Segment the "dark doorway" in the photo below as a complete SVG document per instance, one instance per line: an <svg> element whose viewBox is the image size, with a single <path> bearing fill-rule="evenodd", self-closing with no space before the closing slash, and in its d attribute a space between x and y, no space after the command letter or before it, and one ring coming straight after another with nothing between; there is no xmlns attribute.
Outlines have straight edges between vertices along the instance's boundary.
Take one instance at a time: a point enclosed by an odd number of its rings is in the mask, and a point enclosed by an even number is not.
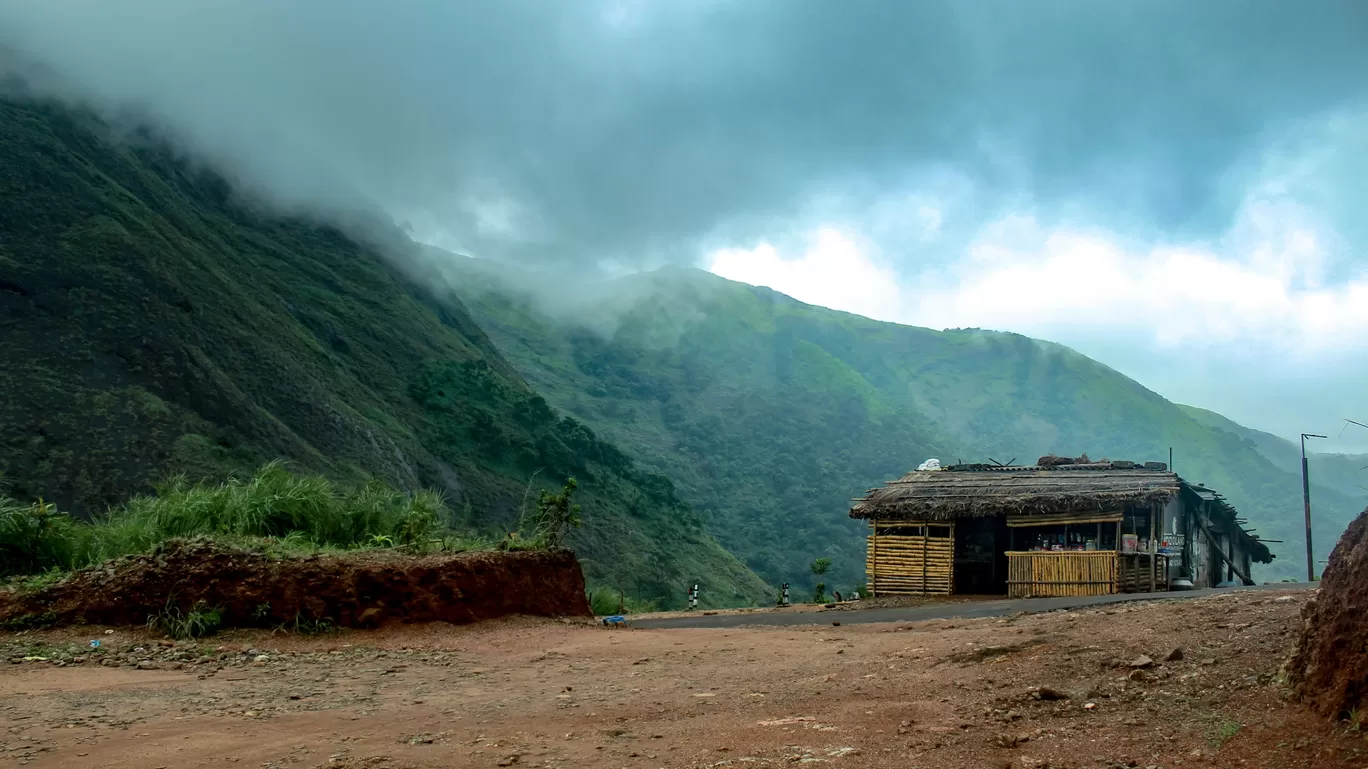
<svg viewBox="0 0 1368 769"><path fill-rule="evenodd" d="M1002 516L956 520L954 532L954 592L958 594L979 595L1007 594L1007 573L1008 569L1006 551L1008 539L1006 521Z"/></svg>

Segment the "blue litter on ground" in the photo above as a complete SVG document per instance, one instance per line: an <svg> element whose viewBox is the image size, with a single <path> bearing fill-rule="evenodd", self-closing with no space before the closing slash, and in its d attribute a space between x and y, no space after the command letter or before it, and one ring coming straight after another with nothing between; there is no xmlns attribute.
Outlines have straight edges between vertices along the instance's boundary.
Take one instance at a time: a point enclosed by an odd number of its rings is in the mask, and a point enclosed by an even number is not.
<svg viewBox="0 0 1368 769"><path fill-rule="evenodd" d="M620 615L612 615L614 616L605 617L602 621L604 625L611 625L626 624L626 618Z"/></svg>

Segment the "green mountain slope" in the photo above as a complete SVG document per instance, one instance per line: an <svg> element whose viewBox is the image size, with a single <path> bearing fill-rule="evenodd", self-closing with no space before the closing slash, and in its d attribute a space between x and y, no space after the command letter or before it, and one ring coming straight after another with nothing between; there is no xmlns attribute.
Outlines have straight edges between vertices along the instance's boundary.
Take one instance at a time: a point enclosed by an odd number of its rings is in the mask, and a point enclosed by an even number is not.
<svg viewBox="0 0 1368 769"><path fill-rule="evenodd" d="M585 524L574 540L590 578L678 606L688 581L703 580L706 603L747 604L771 595L765 585L707 535L668 479L642 470L623 452L580 422L557 414L506 362L456 298L430 295L399 274L376 246L360 243L335 228L266 213L234 199L225 180L180 161L162 145L114 142L95 119L46 104L0 99L0 393L0 479L17 498L45 498L77 513L100 511L171 471L212 479L278 457L343 480L376 475L403 488L434 487L443 490L467 527L507 531L529 489L578 477ZM383 235L388 248L414 248L406 239Z"/></svg>
<svg viewBox="0 0 1368 769"><path fill-rule="evenodd" d="M1317 441L1308 440L1308 471L1312 480L1313 504L1318 510L1321 502L1319 493L1323 490L1331 490L1350 499L1353 505L1361 509L1368 506L1368 454L1321 453L1313 451ZM1300 473L1300 446L1295 442L1265 432L1244 427L1214 412L1196 407L1183 406L1184 411L1198 421L1210 427L1232 433L1251 442L1273 465L1286 471ZM1333 546L1335 540L1327 540L1321 546L1326 554Z"/></svg>
<svg viewBox="0 0 1368 769"><path fill-rule="evenodd" d="M733 283L699 271L674 269L617 280L608 286L538 287L537 279L490 263L441 256L476 318L510 359L550 401L631 449L648 466L672 475L721 542L767 579L810 583L804 567L818 553L833 557L839 585L859 580L864 563L860 528L845 519L849 498L929 458L1030 462L1047 453L1150 460L1167 458L1171 446L1179 473L1224 492L1265 538L1286 540L1264 578L1302 575L1300 480L1294 469L1276 465L1245 438L1202 422L1143 386L1065 347L1012 334L970 330L940 332L885 323L803 304L772 291ZM1358 504L1336 489L1318 487L1318 537L1333 543Z"/></svg>

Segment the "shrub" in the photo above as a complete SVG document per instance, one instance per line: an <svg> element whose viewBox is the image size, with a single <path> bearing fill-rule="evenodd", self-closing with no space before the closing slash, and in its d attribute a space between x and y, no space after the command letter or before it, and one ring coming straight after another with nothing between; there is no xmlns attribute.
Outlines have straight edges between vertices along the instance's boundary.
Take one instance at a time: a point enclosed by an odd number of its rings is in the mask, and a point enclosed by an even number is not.
<svg viewBox="0 0 1368 769"><path fill-rule="evenodd" d="M659 599L648 601L643 601L629 597L624 597L623 592L614 588L603 586L591 587L587 592L587 597L593 614L597 616L607 616L621 614L633 614L657 611L659 607Z"/></svg>
<svg viewBox="0 0 1368 769"><path fill-rule="evenodd" d="M188 612L184 613L169 599L166 607L159 613L149 617L147 626L150 630L163 632L175 640L190 640L216 634L222 625L222 613L220 609L211 607L204 601L197 601Z"/></svg>
<svg viewBox="0 0 1368 769"><path fill-rule="evenodd" d="M810 570L815 576L820 577L828 572L831 565L830 558L822 557L814 560L810 566ZM825 603L826 599L825 590L826 586L824 581L817 581L814 587L814 603Z"/></svg>
<svg viewBox="0 0 1368 769"><path fill-rule="evenodd" d="M55 569L69 569L81 563L83 546L78 530L81 524L65 514L57 511L55 505L41 501L28 505L0 495L0 576L37 573Z"/></svg>
<svg viewBox="0 0 1368 769"><path fill-rule="evenodd" d="M519 540L533 548L557 548L562 546L569 529L578 527L581 523L579 505L572 502L572 497L577 486L577 480L572 477L568 479L560 492L541 491L534 509L530 515L525 514L519 524L519 532L522 536L511 538L511 542ZM522 549L516 546L512 549Z"/></svg>

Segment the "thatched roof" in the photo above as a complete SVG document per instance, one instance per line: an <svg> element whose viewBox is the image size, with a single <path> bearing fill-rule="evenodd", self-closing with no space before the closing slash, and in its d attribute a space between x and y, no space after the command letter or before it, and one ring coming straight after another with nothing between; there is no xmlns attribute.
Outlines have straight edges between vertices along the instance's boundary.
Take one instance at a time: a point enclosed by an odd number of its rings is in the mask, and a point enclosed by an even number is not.
<svg viewBox="0 0 1368 769"><path fill-rule="evenodd" d="M937 471L914 471L860 498L849 512L852 518L890 520L952 520L958 518L1090 510L1115 510L1125 505L1163 503L1180 493L1181 482L1176 473L1119 462L1055 466L1002 467L978 465L957 466Z"/></svg>

